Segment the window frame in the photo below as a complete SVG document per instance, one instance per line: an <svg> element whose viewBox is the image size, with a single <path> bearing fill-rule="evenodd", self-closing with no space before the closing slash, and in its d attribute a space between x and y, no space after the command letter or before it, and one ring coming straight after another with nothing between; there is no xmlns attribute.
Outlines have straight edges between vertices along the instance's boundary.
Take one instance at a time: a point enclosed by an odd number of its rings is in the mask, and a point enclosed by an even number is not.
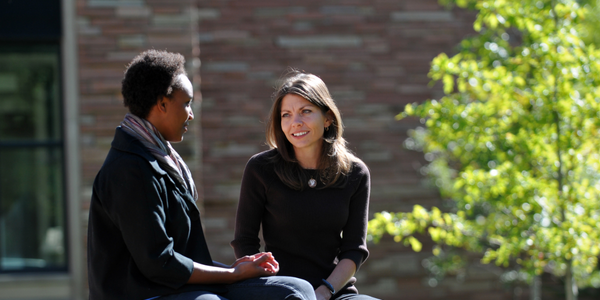
<svg viewBox="0 0 600 300"><path fill-rule="evenodd" d="M63 147L65 186L64 195L66 199L66 231L68 272L36 273L10 274L0 274L0 300L17 298L22 299L57 299L82 300L88 298L85 253L85 240L83 232L87 219L83 217L82 201L85 197L81 192L81 174L79 112L78 46L77 41L77 5L75 0L58 0L60 4L60 34L55 39L59 41L60 47L61 87L63 123ZM36 41L48 40L40 37Z"/></svg>

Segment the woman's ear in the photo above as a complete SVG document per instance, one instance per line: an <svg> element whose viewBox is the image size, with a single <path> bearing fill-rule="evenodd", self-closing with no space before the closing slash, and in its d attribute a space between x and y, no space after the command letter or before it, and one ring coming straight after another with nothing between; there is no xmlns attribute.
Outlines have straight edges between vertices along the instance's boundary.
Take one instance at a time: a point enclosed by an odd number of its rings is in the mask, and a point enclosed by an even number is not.
<svg viewBox="0 0 600 300"><path fill-rule="evenodd" d="M325 121L325 127L328 127L333 124L335 118L333 112L330 110L328 110L325 115L326 120Z"/></svg>
<svg viewBox="0 0 600 300"><path fill-rule="evenodd" d="M162 96L160 97L159 97L156 104L158 109L162 112L166 112L167 108L167 101L171 100L166 96Z"/></svg>

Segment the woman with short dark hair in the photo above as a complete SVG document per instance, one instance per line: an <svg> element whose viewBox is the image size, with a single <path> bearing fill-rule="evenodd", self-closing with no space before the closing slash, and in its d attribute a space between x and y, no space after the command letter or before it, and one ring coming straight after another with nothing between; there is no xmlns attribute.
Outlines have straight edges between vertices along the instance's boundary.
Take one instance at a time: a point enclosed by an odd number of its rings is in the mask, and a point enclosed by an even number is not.
<svg viewBox="0 0 600 300"><path fill-rule="evenodd" d="M314 291L306 281L290 277L274 276L279 270L278 263L270 253L257 253L242 257L229 266L212 261L202 228L200 213L195 203L198 196L190 169L169 143L182 141L189 122L195 118L192 110L193 86L185 74L183 55L163 51L149 50L135 57L126 70L122 90L125 104L130 110L116 130L108 155L94 182L89 214L88 237L88 271L89 295L91 300L135 299L194 300L281 300L286 299L315 300Z"/></svg>

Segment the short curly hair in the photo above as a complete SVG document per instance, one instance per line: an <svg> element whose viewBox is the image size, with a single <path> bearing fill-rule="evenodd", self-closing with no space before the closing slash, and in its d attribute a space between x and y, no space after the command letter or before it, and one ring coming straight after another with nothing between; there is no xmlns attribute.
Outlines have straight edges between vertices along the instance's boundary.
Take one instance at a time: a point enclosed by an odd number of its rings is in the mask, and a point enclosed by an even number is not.
<svg viewBox="0 0 600 300"><path fill-rule="evenodd" d="M150 112L151 109L161 97L165 96L169 97L172 93L174 89L182 89L180 81L175 79L181 74L186 75L184 66L185 60L181 54L151 49L141 53L134 58L127 67L122 82L122 94L124 98L124 105L129 108L131 113L141 118L146 118Z"/></svg>

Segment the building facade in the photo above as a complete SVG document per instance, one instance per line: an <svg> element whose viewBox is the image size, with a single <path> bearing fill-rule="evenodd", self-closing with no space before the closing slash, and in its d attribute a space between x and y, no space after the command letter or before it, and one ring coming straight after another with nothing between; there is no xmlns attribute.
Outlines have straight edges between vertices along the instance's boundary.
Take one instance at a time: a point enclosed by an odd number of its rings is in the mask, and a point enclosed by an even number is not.
<svg viewBox="0 0 600 300"><path fill-rule="evenodd" d="M188 74L195 86L195 118L184 141L175 146L191 168L201 195L198 205L202 212L209 245L215 260L230 263L235 259L229 243L233 237L234 219L243 169L250 156L267 148L264 135L266 119L277 80L290 67L305 70L321 77L328 86L341 111L350 148L369 165L372 176L371 212L410 210L414 204L429 206L441 204L439 194L419 173L424 161L421 153L408 151L403 146L408 130L419 125L419 120L396 121L394 117L409 103L441 97L440 85L429 86L429 62L441 52L451 53L459 41L473 32L474 13L441 7L436 0L335 0L298 2L283 0L34 0L13 1L1 0L0 9L0 299L87 299L85 256L87 216L93 180L108 151L114 132L126 112L120 93L120 84L125 66L139 52L151 48L179 52L186 57ZM384 299L527 299L526 290L503 287L498 268L474 264L460 281L449 279L435 283L422 266L422 261L432 255L426 251L416 253L390 239L384 239L380 244L369 244L371 255L357 275L359 291Z"/></svg>

